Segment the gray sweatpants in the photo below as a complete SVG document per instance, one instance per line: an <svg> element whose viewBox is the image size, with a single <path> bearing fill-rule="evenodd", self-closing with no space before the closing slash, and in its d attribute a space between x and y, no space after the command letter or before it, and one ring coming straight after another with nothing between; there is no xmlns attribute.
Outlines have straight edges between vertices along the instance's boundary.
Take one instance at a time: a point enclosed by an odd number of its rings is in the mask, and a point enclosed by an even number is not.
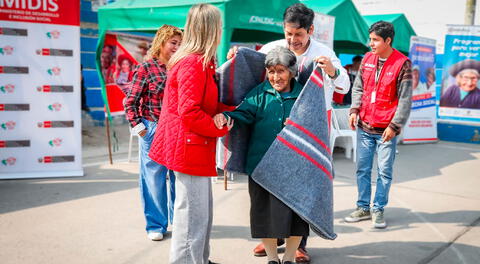
<svg viewBox="0 0 480 264"><path fill-rule="evenodd" d="M174 208L174 215L172 237L170 253L170 264L207 264L210 250L209 242L212 225L213 212L213 203L211 183L211 177L205 177L193 176L175 171L176 181L176 198Z"/></svg>

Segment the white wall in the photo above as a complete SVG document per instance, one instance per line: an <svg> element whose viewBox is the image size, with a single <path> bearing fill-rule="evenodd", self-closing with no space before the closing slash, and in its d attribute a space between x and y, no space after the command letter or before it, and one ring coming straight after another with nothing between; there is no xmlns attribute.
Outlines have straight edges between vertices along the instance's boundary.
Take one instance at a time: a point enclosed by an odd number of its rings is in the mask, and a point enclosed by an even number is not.
<svg viewBox="0 0 480 264"><path fill-rule="evenodd" d="M386 14L397 13L404 13L414 29L418 36L431 38L437 40L437 53L443 53L446 28L446 24L464 24L464 20L466 0L352 0L362 15ZM475 25L480 25L480 0L477 0L475 19Z"/></svg>

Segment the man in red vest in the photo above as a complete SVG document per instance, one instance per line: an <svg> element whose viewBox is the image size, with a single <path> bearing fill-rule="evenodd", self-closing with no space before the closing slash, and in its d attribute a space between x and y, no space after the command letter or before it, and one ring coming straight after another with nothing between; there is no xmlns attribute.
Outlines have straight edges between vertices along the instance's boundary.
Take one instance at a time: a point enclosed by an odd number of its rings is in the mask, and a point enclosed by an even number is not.
<svg viewBox="0 0 480 264"><path fill-rule="evenodd" d="M392 178L393 165L395 157L397 136L409 117L411 106L412 82L411 62L408 58L392 47L392 43L394 39L394 29L392 24L384 21L380 21L373 24L369 30L371 52L366 53L352 89L352 102L349 121L352 130L357 128L357 168L356 172L358 192L357 209L345 218L346 222L357 222L363 220L372 219L374 228L383 228L387 226L384 216L384 208L388 202L388 196ZM371 207L371 171L375 153L377 154L378 172L375 195Z"/></svg>

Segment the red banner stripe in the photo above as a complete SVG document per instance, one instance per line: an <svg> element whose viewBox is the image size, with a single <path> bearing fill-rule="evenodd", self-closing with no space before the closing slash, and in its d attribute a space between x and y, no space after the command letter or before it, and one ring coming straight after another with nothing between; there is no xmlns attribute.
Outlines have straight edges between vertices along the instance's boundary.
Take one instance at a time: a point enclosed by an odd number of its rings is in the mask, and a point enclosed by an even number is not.
<svg viewBox="0 0 480 264"><path fill-rule="evenodd" d="M287 119L287 125L291 125L298 129L310 137L314 140L320 145L329 153L331 153L330 148L321 140L317 137L311 132L302 126L294 122L290 119Z"/></svg>
<svg viewBox="0 0 480 264"><path fill-rule="evenodd" d="M314 159L306 153L301 150L289 142L285 139L280 136L277 136L277 139L288 147L296 152L308 160L320 169L327 175L330 180L333 180L333 177L329 171Z"/></svg>
<svg viewBox="0 0 480 264"><path fill-rule="evenodd" d="M436 141L439 139L437 138L417 138L413 139L414 138L410 139L403 139L403 141Z"/></svg>

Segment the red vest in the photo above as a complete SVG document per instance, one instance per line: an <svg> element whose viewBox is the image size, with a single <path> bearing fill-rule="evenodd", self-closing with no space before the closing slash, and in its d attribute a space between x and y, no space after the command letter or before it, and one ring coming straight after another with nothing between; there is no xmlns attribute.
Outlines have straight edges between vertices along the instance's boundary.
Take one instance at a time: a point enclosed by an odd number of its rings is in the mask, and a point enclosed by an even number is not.
<svg viewBox="0 0 480 264"><path fill-rule="evenodd" d="M392 53L385 62L382 68L377 82L376 83L375 78L379 56L370 52L366 53L361 66L362 70L363 92L360 113L360 119L373 127L380 128L386 128L393 118L398 105L397 84L397 80L402 67L405 61L409 59L394 48ZM375 91L375 98L371 97Z"/></svg>

